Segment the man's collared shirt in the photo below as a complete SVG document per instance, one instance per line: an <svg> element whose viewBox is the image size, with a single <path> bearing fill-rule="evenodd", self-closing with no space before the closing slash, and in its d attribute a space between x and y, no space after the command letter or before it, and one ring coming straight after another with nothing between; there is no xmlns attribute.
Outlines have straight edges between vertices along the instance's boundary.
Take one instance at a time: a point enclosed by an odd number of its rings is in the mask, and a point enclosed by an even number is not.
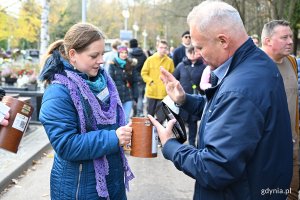
<svg viewBox="0 0 300 200"><path fill-rule="evenodd" d="M227 72L230 65L232 61L232 57L230 57L230 58L217 68L214 71L213 69L214 74L218 77L218 85L221 82Z"/></svg>

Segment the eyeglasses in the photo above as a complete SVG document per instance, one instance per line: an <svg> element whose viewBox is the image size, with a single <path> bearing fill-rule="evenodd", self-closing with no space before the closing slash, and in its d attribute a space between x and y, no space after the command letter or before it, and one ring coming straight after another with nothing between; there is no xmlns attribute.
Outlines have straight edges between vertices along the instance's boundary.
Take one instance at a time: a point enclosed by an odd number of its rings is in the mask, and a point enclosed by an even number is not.
<svg viewBox="0 0 300 200"><path fill-rule="evenodd" d="M184 36L184 38L188 39L192 39L191 38L190 36Z"/></svg>

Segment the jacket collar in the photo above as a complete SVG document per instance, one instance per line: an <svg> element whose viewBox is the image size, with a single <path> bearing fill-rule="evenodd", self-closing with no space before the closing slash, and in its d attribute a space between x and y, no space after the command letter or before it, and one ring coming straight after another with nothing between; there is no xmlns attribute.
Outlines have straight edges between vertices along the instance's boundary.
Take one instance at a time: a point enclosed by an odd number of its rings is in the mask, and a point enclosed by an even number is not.
<svg viewBox="0 0 300 200"><path fill-rule="evenodd" d="M208 88L205 92L206 95L208 100L210 100L214 95L218 89L222 84L227 76L234 70L238 67L240 63L244 61L248 56L250 54L255 51L257 47L253 43L251 38L247 38L249 39L239 47L232 57L232 60L224 77L220 83L216 86L211 88Z"/></svg>
<svg viewBox="0 0 300 200"><path fill-rule="evenodd" d="M160 53L158 53L157 52L153 54L154 57L158 59L162 59L161 60L169 56L165 55L162 57L158 54Z"/></svg>

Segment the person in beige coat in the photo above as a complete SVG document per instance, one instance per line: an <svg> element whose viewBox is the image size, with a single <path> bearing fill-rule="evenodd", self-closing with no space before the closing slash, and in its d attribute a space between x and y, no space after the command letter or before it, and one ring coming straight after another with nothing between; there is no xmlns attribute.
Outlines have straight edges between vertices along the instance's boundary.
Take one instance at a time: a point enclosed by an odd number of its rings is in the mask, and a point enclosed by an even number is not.
<svg viewBox="0 0 300 200"><path fill-rule="evenodd" d="M299 127L298 104L298 81L297 66L296 59L290 55L292 51L293 47L293 34L288 22L283 20L274 20L265 24L262 31L262 50L269 55L276 64L282 76L284 84L287 97L288 108L290 116L293 138L293 175L291 183L291 191L288 195L288 200L298 200L299 176L298 154L299 148Z"/></svg>

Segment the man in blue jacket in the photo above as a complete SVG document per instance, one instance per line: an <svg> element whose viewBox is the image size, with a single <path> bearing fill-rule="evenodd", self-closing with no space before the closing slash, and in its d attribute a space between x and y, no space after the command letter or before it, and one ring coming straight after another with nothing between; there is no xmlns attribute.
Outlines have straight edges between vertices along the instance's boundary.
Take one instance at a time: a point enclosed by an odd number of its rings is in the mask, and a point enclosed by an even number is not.
<svg viewBox="0 0 300 200"><path fill-rule="evenodd" d="M171 120L165 128L149 115L152 122L156 127L163 147L162 151L165 158L172 161L177 168L196 180L193 200L249 200L268 199L285 200L290 190L290 183L292 175L292 157L293 153L291 129L286 97L282 78L275 64L267 55L254 45L253 41L247 34L239 14L236 9L224 2L216 1L204 1L192 10L188 17L193 46L200 52L205 62L211 66L215 75L218 79L217 84L206 91L206 99L200 96L193 96L186 94L177 80L165 70L161 68L161 77L166 87L166 91L173 101L192 114L199 114L204 109L199 130L198 148L188 145L179 143L173 136L172 130L175 120Z"/></svg>

